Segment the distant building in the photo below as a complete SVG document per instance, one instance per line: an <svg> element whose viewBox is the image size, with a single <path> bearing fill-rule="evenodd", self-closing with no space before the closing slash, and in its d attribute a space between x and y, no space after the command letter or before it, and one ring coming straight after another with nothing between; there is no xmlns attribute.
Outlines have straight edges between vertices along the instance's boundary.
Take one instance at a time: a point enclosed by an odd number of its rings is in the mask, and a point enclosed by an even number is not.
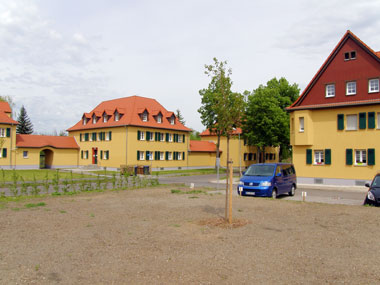
<svg viewBox="0 0 380 285"><path fill-rule="evenodd" d="M379 169L380 161L375 155L379 150L380 126L380 94L379 89L380 67L380 53L374 51L350 31L347 31L298 99L287 109L290 113L290 124L291 144L293 148L293 162L296 168L299 183L310 183L358 185L363 185L365 181L371 180L374 175Z"/></svg>

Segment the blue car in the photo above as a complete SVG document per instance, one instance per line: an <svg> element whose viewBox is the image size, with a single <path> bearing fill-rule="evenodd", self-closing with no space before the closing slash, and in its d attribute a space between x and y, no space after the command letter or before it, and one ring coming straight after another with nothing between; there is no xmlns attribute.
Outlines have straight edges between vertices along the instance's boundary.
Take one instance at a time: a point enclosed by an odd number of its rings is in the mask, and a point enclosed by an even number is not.
<svg viewBox="0 0 380 285"><path fill-rule="evenodd" d="M240 180L237 191L239 195L246 196L268 197L277 198L278 195L285 194L292 196L294 196L297 185L295 168L292 164L282 163L263 163L261 164L254 164L249 167Z"/></svg>

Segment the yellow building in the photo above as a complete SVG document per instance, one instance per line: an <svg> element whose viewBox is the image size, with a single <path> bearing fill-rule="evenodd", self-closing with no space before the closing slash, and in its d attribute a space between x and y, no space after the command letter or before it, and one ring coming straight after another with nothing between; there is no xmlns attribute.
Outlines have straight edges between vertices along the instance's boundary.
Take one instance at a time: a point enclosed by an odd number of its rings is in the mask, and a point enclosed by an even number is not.
<svg viewBox="0 0 380 285"><path fill-rule="evenodd" d="M380 128L380 96L379 89L380 67L380 53L372 50L351 32L347 31L320 69L295 103L288 108L290 115L290 128L291 144L293 148L293 162L295 166L299 183L312 183L336 185L363 185L367 181L371 180L379 170L380 161L375 155L379 148Z"/></svg>
<svg viewBox="0 0 380 285"><path fill-rule="evenodd" d="M240 168L245 169L250 165L255 163L264 162L263 154L259 154L256 147L247 145L242 135L242 130L238 127L233 133L230 139L229 146L230 158L233 162L234 168ZM222 167L226 167L227 159L227 138L223 136L220 139L220 148L221 152L220 157L220 164ZM265 152L265 162L278 162L278 148L272 147L266 147ZM217 143L217 136L209 131L210 130L206 130L200 134L202 141L207 142ZM215 159L214 157L213 162L210 166L215 166ZM211 161L213 159L210 157Z"/></svg>
<svg viewBox="0 0 380 285"><path fill-rule="evenodd" d="M68 130L70 137L74 137L80 147L79 165L84 166L92 165L116 169L124 165L129 166L149 166L153 169L176 169L183 168L188 166L189 134L191 130L183 125L176 117L174 113L168 111L154 99L137 96L131 96L102 102L89 113L84 113L80 121Z"/></svg>
<svg viewBox="0 0 380 285"><path fill-rule="evenodd" d="M0 167L6 169L12 168L15 164L15 158L14 151L16 148L16 129L18 122L11 118L12 110L7 102L0 102Z"/></svg>

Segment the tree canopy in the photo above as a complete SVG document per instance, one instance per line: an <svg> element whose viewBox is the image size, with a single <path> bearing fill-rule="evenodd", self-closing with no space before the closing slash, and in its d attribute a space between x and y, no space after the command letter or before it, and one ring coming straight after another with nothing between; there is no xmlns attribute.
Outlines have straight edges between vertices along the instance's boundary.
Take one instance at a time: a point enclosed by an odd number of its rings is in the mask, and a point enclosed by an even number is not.
<svg viewBox="0 0 380 285"><path fill-rule="evenodd" d="M176 111L176 116L179 122L183 124L184 126L185 124L186 121L185 121L183 116L182 115L181 111L178 109Z"/></svg>
<svg viewBox="0 0 380 285"><path fill-rule="evenodd" d="M278 79L274 78L268 81L266 86L261 85L248 96L248 102L244 120L243 123L243 132L250 145L254 145L260 148L263 153L266 146L280 146L280 155L290 146L289 124L289 116L285 109L285 108L289 106L298 98L300 89L297 84L290 85L288 81L284 78Z"/></svg>
<svg viewBox="0 0 380 285"><path fill-rule="evenodd" d="M18 120L19 124L18 124L16 129L16 133L21 134L32 134L33 132L33 126L30 119L27 114L26 110L24 106L22 106L20 110L20 115L19 113Z"/></svg>

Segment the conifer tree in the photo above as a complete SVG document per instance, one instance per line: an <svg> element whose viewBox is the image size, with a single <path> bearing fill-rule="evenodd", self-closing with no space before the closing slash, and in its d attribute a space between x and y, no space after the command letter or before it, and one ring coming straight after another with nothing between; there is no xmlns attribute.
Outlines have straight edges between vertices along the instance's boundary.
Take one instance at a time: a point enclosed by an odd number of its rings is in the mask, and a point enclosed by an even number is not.
<svg viewBox="0 0 380 285"><path fill-rule="evenodd" d="M33 126L30 119L27 114L26 110L24 106L22 106L19 114L18 119L19 124L17 125L16 132L18 134L32 134L33 132Z"/></svg>

